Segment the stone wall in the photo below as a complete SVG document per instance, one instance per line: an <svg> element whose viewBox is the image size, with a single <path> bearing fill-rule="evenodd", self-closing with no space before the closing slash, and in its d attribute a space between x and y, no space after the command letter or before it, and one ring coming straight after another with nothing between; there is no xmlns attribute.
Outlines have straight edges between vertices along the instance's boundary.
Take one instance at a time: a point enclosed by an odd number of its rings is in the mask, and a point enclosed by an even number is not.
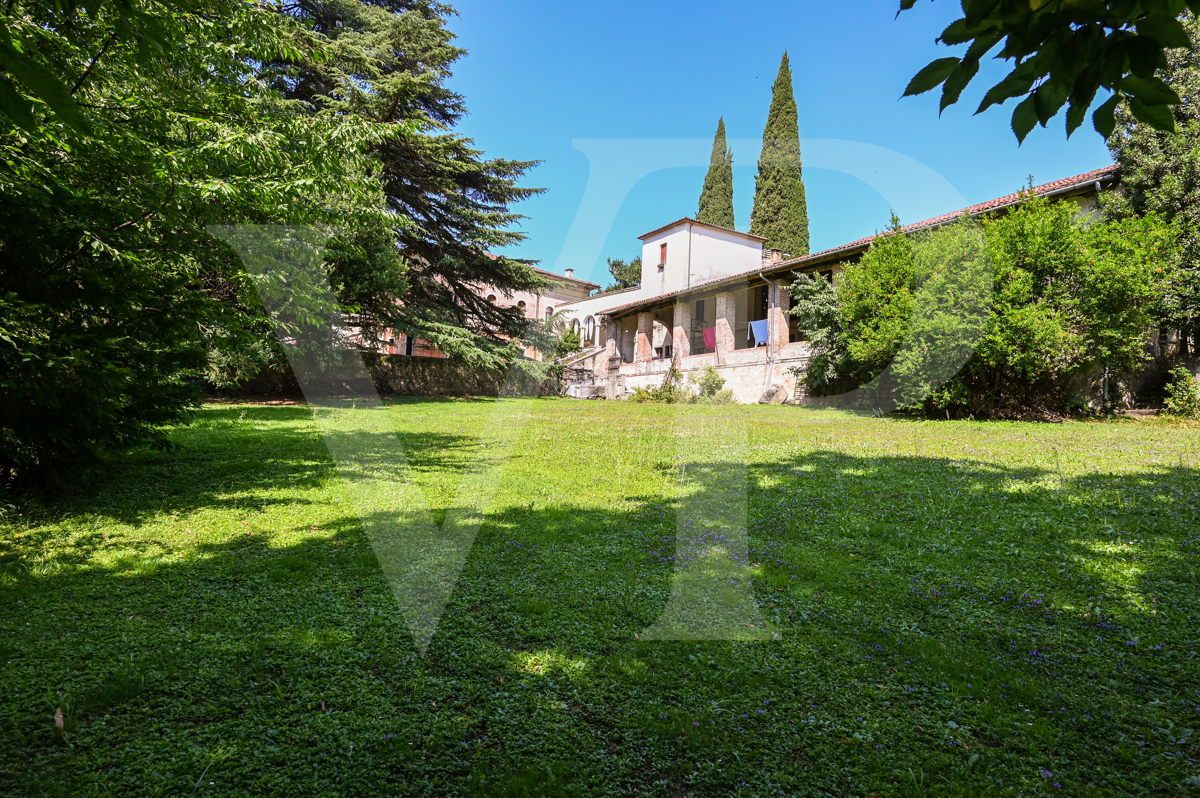
<svg viewBox="0 0 1200 798"><path fill-rule="evenodd" d="M384 395L427 396L497 396L504 389L504 395L558 395L561 391L560 380L556 375L537 386L530 378L518 372L506 387L506 373L487 371L453 359L364 353L364 361L379 392ZM264 372L239 389L231 391L219 391L220 395L237 396L299 393L299 385L289 369L285 372Z"/></svg>

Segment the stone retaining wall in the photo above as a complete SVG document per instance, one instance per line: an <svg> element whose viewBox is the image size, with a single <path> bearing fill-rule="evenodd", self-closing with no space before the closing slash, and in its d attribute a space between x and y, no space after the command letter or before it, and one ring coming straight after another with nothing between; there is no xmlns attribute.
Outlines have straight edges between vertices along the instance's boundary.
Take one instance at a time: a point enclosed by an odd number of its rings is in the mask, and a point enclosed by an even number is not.
<svg viewBox="0 0 1200 798"><path fill-rule="evenodd" d="M484 370L454 359L366 353L362 356L379 392L384 395L427 396L490 396L503 395L557 395L561 393L560 378L554 375L537 386L530 377L518 372L506 386L507 373ZM234 396L299 393L300 389L294 376L289 369L285 372L265 371L237 390L217 392L223 395Z"/></svg>

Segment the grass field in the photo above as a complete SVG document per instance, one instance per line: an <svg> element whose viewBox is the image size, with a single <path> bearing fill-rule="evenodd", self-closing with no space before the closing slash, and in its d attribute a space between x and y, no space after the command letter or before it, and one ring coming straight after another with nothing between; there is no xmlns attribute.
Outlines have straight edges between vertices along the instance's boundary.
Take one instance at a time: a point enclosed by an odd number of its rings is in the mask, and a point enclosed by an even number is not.
<svg viewBox="0 0 1200 798"><path fill-rule="evenodd" d="M112 461L96 481L53 504L20 504L0 519L0 794L16 796L361 796L1200 795L1200 597L1200 426L1157 421L1031 424L907 421L783 407L685 408L747 423L749 568L757 604L779 639L758 642L646 640L671 595L680 465L670 444L674 409L656 405L528 400L532 414L425 656L420 656L307 407L205 406L191 426L173 432L176 451L148 451ZM441 521L465 477L493 400L388 402L413 478Z"/></svg>

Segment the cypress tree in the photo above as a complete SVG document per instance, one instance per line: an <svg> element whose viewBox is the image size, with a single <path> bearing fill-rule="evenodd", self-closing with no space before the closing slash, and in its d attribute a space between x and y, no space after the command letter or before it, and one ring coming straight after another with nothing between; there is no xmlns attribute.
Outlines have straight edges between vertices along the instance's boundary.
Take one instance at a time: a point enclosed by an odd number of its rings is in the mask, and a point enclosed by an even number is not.
<svg viewBox="0 0 1200 798"><path fill-rule="evenodd" d="M732 152L727 146L725 127L722 116L719 122L710 158L710 165L699 200L698 221L730 228L734 228Z"/></svg>
<svg viewBox="0 0 1200 798"><path fill-rule="evenodd" d="M767 237L766 248L778 248L794 257L809 254L809 228L799 140L797 106L794 98L789 60L785 50L773 89L771 102L756 179L756 190L751 221L751 233Z"/></svg>

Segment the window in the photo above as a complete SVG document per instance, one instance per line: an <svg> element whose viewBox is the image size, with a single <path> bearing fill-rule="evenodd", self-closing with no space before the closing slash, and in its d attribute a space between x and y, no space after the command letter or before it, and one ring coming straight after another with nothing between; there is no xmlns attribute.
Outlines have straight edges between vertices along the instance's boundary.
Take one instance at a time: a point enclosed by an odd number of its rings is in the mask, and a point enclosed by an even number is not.
<svg viewBox="0 0 1200 798"><path fill-rule="evenodd" d="M546 321L550 321L553 315L553 308L548 306L545 313Z"/></svg>
<svg viewBox="0 0 1200 798"><path fill-rule="evenodd" d="M660 256L659 265L665 265L667 258L667 243L663 242L665 243L660 244Z"/></svg>
<svg viewBox="0 0 1200 798"><path fill-rule="evenodd" d="M526 303L523 301L518 301L517 307L521 309L522 313L527 316L526 307Z"/></svg>
<svg viewBox="0 0 1200 798"><path fill-rule="evenodd" d="M410 335L405 334L404 350L404 354L412 357L415 353L415 339Z"/></svg>
<svg viewBox="0 0 1200 798"><path fill-rule="evenodd" d="M486 301L492 304L496 304L496 296L493 294L487 296L487 300Z"/></svg>

